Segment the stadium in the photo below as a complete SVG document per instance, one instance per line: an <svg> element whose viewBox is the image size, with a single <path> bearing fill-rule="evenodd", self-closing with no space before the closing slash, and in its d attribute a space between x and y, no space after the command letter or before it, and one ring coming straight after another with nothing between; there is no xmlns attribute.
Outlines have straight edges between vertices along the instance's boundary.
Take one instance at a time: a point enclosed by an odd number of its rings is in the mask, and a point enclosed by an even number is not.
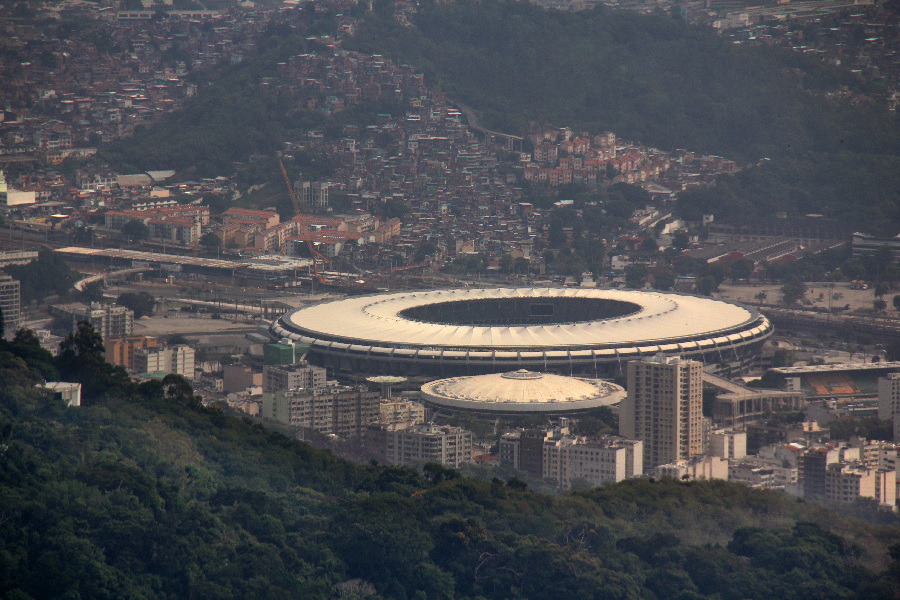
<svg viewBox="0 0 900 600"><path fill-rule="evenodd" d="M597 379L576 378L546 373L539 373L521 369L516 371L483 375L458 377L436 380L421 386L422 402L434 409L492 416L534 414L553 416L569 416L584 413L597 408L618 404L626 396L625 389L615 384Z"/></svg>
<svg viewBox="0 0 900 600"><path fill-rule="evenodd" d="M385 373L405 375L454 376L514 371L518 369L595 377L622 372L627 361L662 353L741 368L755 357L762 342L773 333L769 319L749 307L709 298L669 293L577 288L500 288L411 291L352 297L310 305L285 314L270 326L272 336L309 346L308 360L339 373Z"/></svg>

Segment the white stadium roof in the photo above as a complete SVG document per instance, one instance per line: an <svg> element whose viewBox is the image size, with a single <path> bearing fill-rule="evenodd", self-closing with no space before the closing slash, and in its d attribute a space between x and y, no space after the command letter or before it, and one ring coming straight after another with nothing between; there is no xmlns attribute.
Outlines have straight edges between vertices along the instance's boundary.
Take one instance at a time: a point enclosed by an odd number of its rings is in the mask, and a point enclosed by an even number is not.
<svg viewBox="0 0 900 600"><path fill-rule="evenodd" d="M700 336L711 337L714 333L735 328L755 320L755 313L745 307L708 298L671 294L614 290L551 288L509 288L505 289L470 289L411 292L355 297L315 305L295 311L285 318L285 324L294 329L331 339L353 339L355 343L389 344L405 347L414 345L478 348L537 348L585 346L646 342L662 343L666 340ZM545 299L554 297L610 299L637 304L641 310L627 316L602 320L544 325L502 326L481 326L432 323L412 320L400 315L400 311L428 304L467 300L521 298Z"/></svg>
<svg viewBox="0 0 900 600"><path fill-rule="evenodd" d="M761 343L773 333L769 320L751 308L710 298L670 293L578 288L501 288L412 291L353 297L307 306L286 314L270 326L273 337L309 344L312 361L346 372L455 375L517 370L556 371L570 374L620 371L625 361L661 353L717 362L751 361Z"/></svg>
<svg viewBox="0 0 900 600"><path fill-rule="evenodd" d="M516 371L483 375L458 377L433 381L422 386L421 390L427 402L451 409L513 413L527 412L560 413L587 410L620 402L625 395L625 391L619 386L602 380L567 377L549 373L533 372L522 369Z"/></svg>

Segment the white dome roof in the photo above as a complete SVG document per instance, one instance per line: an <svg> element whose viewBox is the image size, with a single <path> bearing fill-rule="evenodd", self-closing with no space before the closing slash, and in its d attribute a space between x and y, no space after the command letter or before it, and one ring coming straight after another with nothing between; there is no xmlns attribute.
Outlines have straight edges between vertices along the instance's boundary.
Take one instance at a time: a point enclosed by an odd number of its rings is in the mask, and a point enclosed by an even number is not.
<svg viewBox="0 0 900 600"><path fill-rule="evenodd" d="M426 401L453 409L500 412L548 412L553 413L586 410L619 402L626 395L622 387L602 380L578 378L522 370L475 376L458 377L434 381L421 387Z"/></svg>

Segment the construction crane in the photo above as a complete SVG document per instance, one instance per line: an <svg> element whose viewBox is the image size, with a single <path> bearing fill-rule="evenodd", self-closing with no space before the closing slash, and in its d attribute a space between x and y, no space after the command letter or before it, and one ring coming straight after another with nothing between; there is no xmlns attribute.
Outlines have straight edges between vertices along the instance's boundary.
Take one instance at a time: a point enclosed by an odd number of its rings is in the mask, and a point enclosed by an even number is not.
<svg viewBox="0 0 900 600"><path fill-rule="evenodd" d="M311 241L307 240L307 245L310 252L313 263L314 273L314 279L320 283L325 283L326 281L324 275L319 275L317 264L318 264L317 258L322 261L323 269L329 261L326 257L317 251Z"/></svg>
<svg viewBox="0 0 900 600"><path fill-rule="evenodd" d="M277 155L279 166L290 197L293 205L295 216L300 216L301 212L300 208L300 204L283 162L280 151ZM313 264L314 274L314 279L320 283L325 283L325 277L319 275L317 258L322 261L323 268L330 261L326 257L317 251L311 241L307 240L307 244Z"/></svg>
<svg viewBox="0 0 900 600"><path fill-rule="evenodd" d="M300 203L295 193L294 189L282 160L280 151L277 156L280 169L284 179L290 198L292 202L295 216L299 216L301 214Z"/></svg>

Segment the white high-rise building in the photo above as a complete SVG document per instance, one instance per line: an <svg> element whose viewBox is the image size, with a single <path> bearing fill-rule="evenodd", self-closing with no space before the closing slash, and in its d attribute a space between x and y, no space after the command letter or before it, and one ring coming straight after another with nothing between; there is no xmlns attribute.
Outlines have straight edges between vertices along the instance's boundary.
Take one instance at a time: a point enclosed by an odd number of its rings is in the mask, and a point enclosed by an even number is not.
<svg viewBox="0 0 900 600"><path fill-rule="evenodd" d="M644 473L657 466L689 458L703 453L702 381L701 362L659 355L652 358L628 363L627 376L627 396L620 406L620 435L628 439L643 440Z"/></svg>

